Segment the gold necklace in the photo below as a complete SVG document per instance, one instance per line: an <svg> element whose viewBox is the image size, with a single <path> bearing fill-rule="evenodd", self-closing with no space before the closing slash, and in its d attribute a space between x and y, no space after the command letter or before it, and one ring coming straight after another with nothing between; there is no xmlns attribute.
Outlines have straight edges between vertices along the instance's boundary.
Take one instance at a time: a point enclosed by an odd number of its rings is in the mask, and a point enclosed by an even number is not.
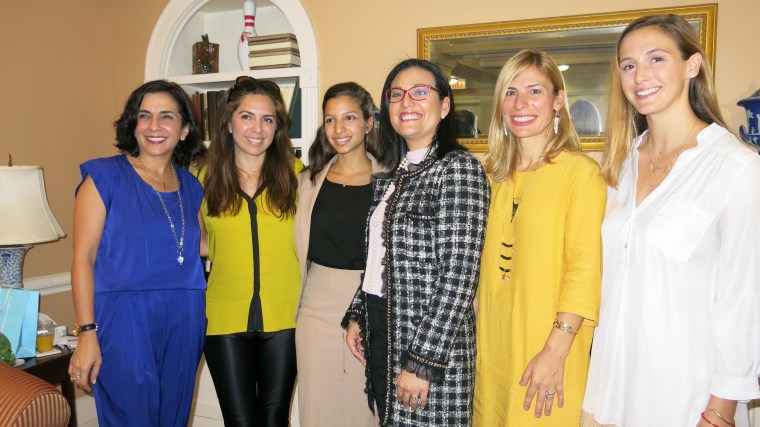
<svg viewBox="0 0 760 427"><path fill-rule="evenodd" d="M185 221L184 211L181 193L176 171L172 163L169 164L175 184L177 185L177 194L179 202L181 221L181 234L179 238L177 236L175 226L162 197L159 191L155 189L156 186L151 177L152 173L148 170L138 156L137 159L142 169L148 174L148 178L159 200L165 214L169 222L171 232L177 248L177 261L181 266L184 261L183 251L184 247Z"/></svg>
<svg viewBox="0 0 760 427"><path fill-rule="evenodd" d="M680 148L676 151L675 155L672 160L668 165L661 167L656 166L653 161L653 158L651 150L653 144L653 140L650 132L649 137L650 137L647 143L647 150L649 158L649 162L648 166L651 173L655 175L659 175L658 171L662 171L662 173L666 174L670 172L680 154L681 150ZM686 136L680 145L680 147L683 147L696 126L698 119L695 119L694 123L690 129Z"/></svg>
<svg viewBox="0 0 760 427"><path fill-rule="evenodd" d="M250 177L251 176L258 173L261 169L261 168L255 170L249 171L251 172L246 171L243 169L238 167L237 169L245 175Z"/></svg>
<svg viewBox="0 0 760 427"><path fill-rule="evenodd" d="M514 196L515 191L513 190L511 217L509 223L514 223L513 230L513 234L511 243L507 243L504 238L507 222L505 220L502 226L502 233L499 255L499 268L502 280L511 279L512 268L515 264L516 256L515 248L517 237L518 224L515 220L519 212L519 208L522 198L539 169L535 169L526 182L517 197ZM509 254L504 253L505 250L510 250ZM502 262L509 265L503 266Z"/></svg>
<svg viewBox="0 0 760 427"><path fill-rule="evenodd" d="M144 164L138 154L137 158L138 164L139 162L140 167L145 173L149 182L154 189L158 186L154 180L155 177L152 171L149 170ZM160 181L162 185L163 191L166 191L166 188L165 183L162 178L161 181ZM173 165L172 167L172 172L173 170Z"/></svg>

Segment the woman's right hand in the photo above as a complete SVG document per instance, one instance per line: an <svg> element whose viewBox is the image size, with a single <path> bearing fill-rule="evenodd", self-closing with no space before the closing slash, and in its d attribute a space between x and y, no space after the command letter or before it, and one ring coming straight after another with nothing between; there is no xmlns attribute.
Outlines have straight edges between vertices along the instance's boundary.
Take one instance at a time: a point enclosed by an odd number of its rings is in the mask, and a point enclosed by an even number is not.
<svg viewBox="0 0 760 427"><path fill-rule="evenodd" d="M365 352L361 342L362 340L361 334L361 330L358 322L354 321L349 321L348 325L346 329L346 342L351 352L362 364L366 366Z"/></svg>
<svg viewBox="0 0 760 427"><path fill-rule="evenodd" d="M79 334L77 346L71 359L68 371L71 381L88 394L92 394L92 385L96 383L102 361L101 353L96 331L93 330Z"/></svg>

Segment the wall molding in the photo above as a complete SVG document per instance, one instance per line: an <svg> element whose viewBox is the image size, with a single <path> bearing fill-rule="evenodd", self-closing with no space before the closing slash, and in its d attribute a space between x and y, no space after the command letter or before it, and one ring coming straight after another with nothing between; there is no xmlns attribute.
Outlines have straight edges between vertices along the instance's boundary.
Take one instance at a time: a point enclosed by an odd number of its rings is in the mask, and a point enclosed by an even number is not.
<svg viewBox="0 0 760 427"><path fill-rule="evenodd" d="M46 295L58 293L67 292L71 290L71 276L70 272L66 272L50 275L40 276L23 279L23 289L28 290L39 291L41 295Z"/></svg>

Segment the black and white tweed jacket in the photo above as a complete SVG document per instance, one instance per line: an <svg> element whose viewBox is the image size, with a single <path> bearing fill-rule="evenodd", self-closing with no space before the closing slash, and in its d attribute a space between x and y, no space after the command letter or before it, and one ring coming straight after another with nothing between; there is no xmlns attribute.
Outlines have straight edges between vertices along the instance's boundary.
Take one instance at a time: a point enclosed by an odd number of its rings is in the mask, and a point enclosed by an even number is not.
<svg viewBox="0 0 760 427"><path fill-rule="evenodd" d="M350 319L358 321L362 327L367 352L369 340L382 339L387 343L389 359L386 400L387 413L382 426L469 426L471 422L475 355L475 326L472 302L478 282L480 257L483 244L490 198L490 187L481 163L464 151L454 150L438 160L431 156L414 171L397 170L393 177L377 180L370 216L393 180L396 189L389 199L384 226L386 257L385 281L387 290L389 328L388 337L371 337L366 326L366 295L360 288L347 312L344 324ZM427 408L413 412L404 408L396 398L395 379L403 368L431 379ZM373 395L368 375L367 390L371 403Z"/></svg>

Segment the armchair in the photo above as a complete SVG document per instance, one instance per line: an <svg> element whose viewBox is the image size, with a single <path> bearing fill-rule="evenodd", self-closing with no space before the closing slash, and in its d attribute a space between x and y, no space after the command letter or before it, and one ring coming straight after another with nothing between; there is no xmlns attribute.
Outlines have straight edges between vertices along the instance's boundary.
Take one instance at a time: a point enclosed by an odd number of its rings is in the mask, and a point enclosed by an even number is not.
<svg viewBox="0 0 760 427"><path fill-rule="evenodd" d="M70 407L67 401L58 389L52 385L20 369L0 363L0 427L67 427L71 413Z"/></svg>

